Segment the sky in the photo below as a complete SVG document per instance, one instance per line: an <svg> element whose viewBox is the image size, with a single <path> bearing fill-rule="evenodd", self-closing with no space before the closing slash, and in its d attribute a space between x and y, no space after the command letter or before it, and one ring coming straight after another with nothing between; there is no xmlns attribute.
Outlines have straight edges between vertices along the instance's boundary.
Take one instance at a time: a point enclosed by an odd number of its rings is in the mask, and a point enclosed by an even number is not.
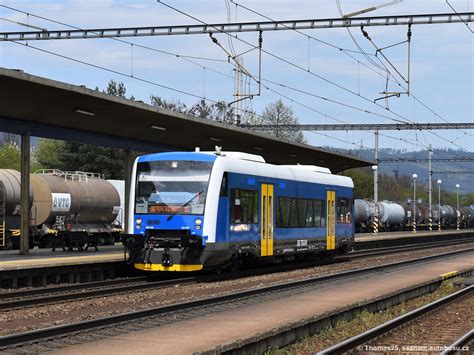
<svg viewBox="0 0 474 355"><path fill-rule="evenodd" d="M260 113L270 103L280 99L291 108L301 123L391 123L395 120L417 122L474 122L473 104L474 100L474 44L472 32L463 24L413 25L412 31L410 96L405 95L387 100L389 111L384 100L374 102L385 88L385 75L371 45L358 28L350 29L356 44L345 29L304 30L305 35L291 31L263 32L262 71L263 85L260 95L243 102L243 107ZM0 67L22 69L28 73L91 88L105 88L109 80L121 81L126 85L127 94L148 103L152 94L191 105L201 98L234 101L233 67L225 51L212 42L208 35L187 35L162 37L124 38L129 44L110 39L46 41L30 41L27 46L0 41ZM66 29L68 25L84 28L98 28L195 24L200 23L156 1L72 0L39 1L7 0L0 3L30 14L0 7L0 32L24 31L28 28L4 20L27 23L47 29ZM341 17L335 0L261 0L257 1L235 0L232 4L222 0L199 0L191 1L165 0L164 2L206 23L215 23L265 20L261 15L277 20ZM474 131L451 130L430 132L402 131L386 131L380 133L379 147L404 149L410 151L425 149L430 143L436 148L448 147L474 151ZM339 132L304 132L308 144L348 149L374 148L374 132L343 131ZM366 15L408 14L453 12L445 0L407 0L372 12ZM380 49L406 40L407 26L366 27L374 42ZM215 36L226 51L245 52L252 48L242 41L257 45L259 33L244 33L231 40L224 33ZM403 43L383 51L397 70L407 78L407 44ZM389 0L339 0L344 14L384 3ZM258 52L254 50L241 56L246 70L258 76ZM474 0L449 0L450 4L459 12L474 11ZM115 73L49 54L32 47L52 52L120 73ZM388 91L400 91L397 81L404 82L391 68L392 75ZM255 81L246 80L247 92L259 92ZM32 15L40 16L63 23L63 25L40 19ZM358 47L362 49L377 66L369 62ZM247 11L242 6L248 7L258 13Z"/></svg>

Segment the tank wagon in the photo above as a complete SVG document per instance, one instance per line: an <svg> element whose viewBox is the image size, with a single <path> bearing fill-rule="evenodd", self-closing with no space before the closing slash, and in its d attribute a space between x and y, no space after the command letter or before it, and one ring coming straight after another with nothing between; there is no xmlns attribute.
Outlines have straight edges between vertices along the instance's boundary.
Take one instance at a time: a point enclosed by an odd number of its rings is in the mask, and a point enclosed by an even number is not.
<svg viewBox="0 0 474 355"><path fill-rule="evenodd" d="M76 246L80 248L86 244L94 246L99 242L113 243L118 236L121 226L114 222L121 211L121 204L120 195L114 185L94 174L81 172L64 172L57 170L42 170L30 175L30 248L34 245L45 247L58 245L71 247ZM0 173L0 206L6 206L0 209L0 220L3 226L0 235L0 244L6 249L19 247L20 211L20 172L13 170L2 169Z"/></svg>
<svg viewBox="0 0 474 355"><path fill-rule="evenodd" d="M316 254L334 255L351 249L354 241L353 206L353 183L350 178L333 174L327 169L314 166L279 166L266 163L263 157L245 153L217 152L165 153L147 155L137 158L134 165L130 198L131 204L128 233L124 239L124 244L128 250L129 260L136 268L151 271L192 271L206 269L236 268L245 263L290 260Z"/></svg>
<svg viewBox="0 0 474 355"><path fill-rule="evenodd" d="M413 201L409 200L400 204L395 202L387 201L378 202L379 220L379 230L388 231L411 230L413 226L413 214L416 219L417 229L429 229L429 205L418 201L415 205L415 215L414 212ZM443 229L456 228L457 220L457 215L459 212L460 224L460 228L465 228L474 227L474 210L473 206L460 207L459 211L454 207L447 205L432 205L432 226L436 229L439 219ZM359 199L354 199L355 212L354 210L356 232L363 233L371 231L373 227L375 204L373 200Z"/></svg>

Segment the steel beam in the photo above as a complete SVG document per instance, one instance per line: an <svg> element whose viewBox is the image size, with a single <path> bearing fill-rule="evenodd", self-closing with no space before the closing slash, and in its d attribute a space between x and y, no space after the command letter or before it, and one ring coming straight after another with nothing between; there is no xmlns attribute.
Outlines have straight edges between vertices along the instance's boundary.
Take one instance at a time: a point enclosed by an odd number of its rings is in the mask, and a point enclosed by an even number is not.
<svg viewBox="0 0 474 355"><path fill-rule="evenodd" d="M134 226L133 217L131 221L129 212L130 208L130 204L133 201L130 201L130 193L131 189L132 173L134 161L134 151L130 148L125 150L124 165L125 188L124 191L125 196L124 197L124 207L123 216L124 216L122 228L125 234L129 233L133 233L133 224Z"/></svg>
<svg viewBox="0 0 474 355"><path fill-rule="evenodd" d="M474 21L474 12L464 12L462 13L442 13L384 16L370 16L350 18L331 18L253 22L203 24L189 25L160 26L101 28L64 30L7 32L0 32L0 41L22 41L45 40L106 38L187 35L218 33L230 33L272 31L341 28L368 26L424 25L429 24L466 23Z"/></svg>
<svg viewBox="0 0 474 355"><path fill-rule="evenodd" d="M401 124L395 123L397 124L303 124L281 125L242 125L239 127L248 128L254 130L271 130L276 128L280 129L289 130L314 131L368 131L391 130L439 130L462 129L474 129L474 123L411 123Z"/></svg>
<svg viewBox="0 0 474 355"><path fill-rule="evenodd" d="M379 159L379 162L384 163L410 163L425 162L429 162L429 158L385 158L383 159ZM474 162L474 157L457 157L455 158L433 158L430 160L434 163L439 162Z"/></svg>
<svg viewBox="0 0 474 355"><path fill-rule="evenodd" d="M21 189L20 194L21 204L20 244L20 254L24 255L29 253L30 213L30 132L26 132L21 135Z"/></svg>

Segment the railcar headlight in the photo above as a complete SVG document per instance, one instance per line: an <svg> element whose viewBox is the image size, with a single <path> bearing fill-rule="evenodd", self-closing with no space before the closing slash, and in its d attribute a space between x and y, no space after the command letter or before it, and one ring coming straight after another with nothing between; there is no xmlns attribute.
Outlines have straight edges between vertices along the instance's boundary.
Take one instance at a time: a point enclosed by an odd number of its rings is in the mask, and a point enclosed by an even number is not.
<svg viewBox="0 0 474 355"><path fill-rule="evenodd" d="M143 224L142 223L142 219L141 218L137 218L136 220L136 224L139 225Z"/></svg>
<svg viewBox="0 0 474 355"><path fill-rule="evenodd" d="M197 226L202 224L202 220L200 219L196 219L195 221L195 225L197 225Z"/></svg>

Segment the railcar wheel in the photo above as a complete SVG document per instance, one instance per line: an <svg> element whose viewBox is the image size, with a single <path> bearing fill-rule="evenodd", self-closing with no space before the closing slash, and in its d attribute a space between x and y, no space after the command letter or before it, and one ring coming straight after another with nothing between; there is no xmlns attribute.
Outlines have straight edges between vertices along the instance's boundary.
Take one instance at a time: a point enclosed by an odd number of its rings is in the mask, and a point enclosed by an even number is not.
<svg viewBox="0 0 474 355"><path fill-rule="evenodd" d="M241 255L234 255L232 258L229 268L231 272L235 272L241 267L243 262L242 257Z"/></svg>

